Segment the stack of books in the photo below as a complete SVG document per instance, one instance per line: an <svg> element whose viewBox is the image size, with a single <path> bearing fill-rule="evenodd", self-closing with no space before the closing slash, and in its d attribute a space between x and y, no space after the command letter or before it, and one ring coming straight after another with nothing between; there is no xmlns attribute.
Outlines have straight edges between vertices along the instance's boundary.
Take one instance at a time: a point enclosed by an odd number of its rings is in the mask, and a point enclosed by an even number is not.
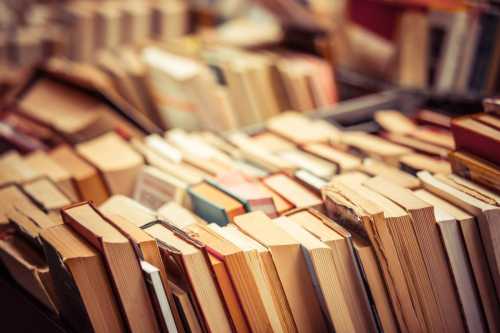
<svg viewBox="0 0 500 333"><path fill-rule="evenodd" d="M457 146L456 150L450 153L449 158L454 172L460 176L481 184L495 191L500 191L500 160L498 153L500 146L500 98L489 98L484 100L484 112L458 118L453 120L451 129Z"/></svg>
<svg viewBox="0 0 500 333"><path fill-rule="evenodd" d="M479 183L451 173L451 168L436 169L437 162L448 163L443 150L453 151L447 130L434 131L443 119L427 111L414 119L436 120L433 128L394 112L381 110L375 117L384 130L378 135L361 132L344 132L324 120L310 118L299 112L284 112L269 118L261 129L250 133L239 131L220 133L174 129L156 134L129 136L118 130L82 137L62 145L46 144L45 150L35 149L24 155L12 150L0 155L0 258L12 277L41 303L62 319L73 330L79 332L271 332L398 332L402 331L497 332L500 328L500 250L500 196ZM53 129L74 128L68 115L64 118L44 118L43 123ZM28 92L21 107L53 105L55 110L60 99L46 99L46 103L32 103L37 90ZM457 148L483 152L481 144L464 146L456 131L456 119L451 126L457 140ZM486 101L487 113L497 109L497 101ZM419 156L424 163L409 162L408 156Z"/></svg>
<svg viewBox="0 0 500 333"><path fill-rule="evenodd" d="M0 19L0 68L26 67L37 63L54 55L63 55L73 60L87 62L94 61L97 51L105 49L113 49L123 45L132 46L137 46L152 40L162 42L185 34L189 28L188 7L185 2L176 0L130 1L121 2L109 0L98 2L87 0L80 0L48 5L37 1L24 1L22 7L15 4L2 4Z"/></svg>

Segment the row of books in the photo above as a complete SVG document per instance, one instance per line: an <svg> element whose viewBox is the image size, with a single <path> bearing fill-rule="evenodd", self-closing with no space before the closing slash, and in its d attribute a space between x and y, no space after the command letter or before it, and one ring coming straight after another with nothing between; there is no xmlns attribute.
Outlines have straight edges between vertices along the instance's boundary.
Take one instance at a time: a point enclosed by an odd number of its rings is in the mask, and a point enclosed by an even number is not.
<svg viewBox="0 0 500 333"><path fill-rule="evenodd" d="M500 271L498 246L500 197L488 189L450 172L451 168L442 153L407 143L415 141L437 147L449 144L447 123L435 115L423 117L435 127L415 123L398 113L380 110L376 118L386 134L376 135L360 132L343 132L323 120L313 120L300 113L287 112L269 119L260 131L249 133L234 131L225 135L177 129L127 140L113 131L75 144L34 151L23 156L12 151L0 157L1 211L3 238L0 242L2 261L17 281L76 331L136 331L257 332L280 331L395 332L402 331L495 332L499 330ZM397 133L406 140L398 141L388 135ZM420 163L410 161L417 155ZM436 168L442 162L447 168Z"/></svg>
<svg viewBox="0 0 500 333"><path fill-rule="evenodd" d="M29 6L20 10L17 14L24 16L18 22L13 18L17 17L13 8L10 17L13 21L5 23L0 36L0 64L4 66L29 66L41 61L55 54L65 56L72 60L88 62L95 60L95 55L99 50L112 49L125 45L131 46L143 44L150 40L165 41L185 34L188 30L189 20L188 6L185 2L173 0L135 1L116 1L110 0L98 2L83 0L59 4L38 4Z"/></svg>
<svg viewBox="0 0 500 333"><path fill-rule="evenodd" d="M31 75L20 89L15 101L21 115L46 125L71 141L91 138L108 130L119 123L107 104L87 91L90 87L98 94L105 92L111 100L127 106L128 116L139 120L148 133L154 131L150 128L182 128L190 130L205 129L223 131L259 124L273 116L289 109L306 112L332 105L337 101L336 88L333 71L329 63L318 57L296 52L274 51L251 52L227 47L205 46L189 37L169 44L176 52L157 47L147 47L140 52L127 48L99 53L95 64L84 64L55 57L42 69L43 73ZM195 49L189 55L179 55L179 50ZM71 116L71 122L62 120ZM65 82L74 83L70 87ZM81 84L75 88L75 82Z"/></svg>
<svg viewBox="0 0 500 333"><path fill-rule="evenodd" d="M483 1L464 3L453 1L387 1L379 0L366 3L359 1L335 1L328 3L323 1L261 0L260 2L280 19L283 25L301 30L324 31L331 36L331 48L335 55L336 65L375 77L387 80L404 87L426 89L446 94L478 95L487 96L497 91L499 87L499 53L500 47L497 42L499 38L498 25L500 15L496 7Z"/></svg>

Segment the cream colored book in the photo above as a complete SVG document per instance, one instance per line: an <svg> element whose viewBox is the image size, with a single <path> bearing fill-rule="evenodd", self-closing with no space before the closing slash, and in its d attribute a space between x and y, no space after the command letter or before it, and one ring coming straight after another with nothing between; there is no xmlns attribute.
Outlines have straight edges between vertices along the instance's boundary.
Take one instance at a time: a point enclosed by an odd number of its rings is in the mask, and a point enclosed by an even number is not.
<svg viewBox="0 0 500 333"><path fill-rule="evenodd" d="M313 120L297 112L285 112L269 120L266 125L267 129L297 144L301 144L317 142L330 142L328 141L338 142L340 135L340 131L328 122L321 120Z"/></svg>
<svg viewBox="0 0 500 333"><path fill-rule="evenodd" d="M73 201L78 201L78 194L73 184L71 174L67 170L62 167L46 153L42 151L37 151L32 153L31 153L25 157L25 161L27 164L29 166L40 173L49 177L64 193L67 196Z"/></svg>
<svg viewBox="0 0 500 333"><path fill-rule="evenodd" d="M472 271L472 269L469 263L467 251L462 236L459 223L455 218L438 205L443 204L442 199L425 190L419 190L414 192L416 196L434 206L434 212L439 229L442 237L446 252L462 307L467 328L471 331L478 332L486 332L487 328L483 316L481 303Z"/></svg>
<svg viewBox="0 0 500 333"><path fill-rule="evenodd" d="M339 166L341 172L349 171L354 170L360 168L362 159L353 155L336 149L326 144L318 143L311 144L303 145L303 149L308 152L317 156L318 156Z"/></svg>
<svg viewBox="0 0 500 333"><path fill-rule="evenodd" d="M141 227L157 219L156 213L152 210L142 205L136 201L128 197L121 195L114 195L107 200L99 206L99 210L104 216L118 215L125 218L137 226Z"/></svg>
<svg viewBox="0 0 500 333"><path fill-rule="evenodd" d="M360 151L366 155L379 159L393 166L398 166L399 158L412 152L412 150L403 146L395 144L377 136L362 132L346 132L341 135L341 143Z"/></svg>
<svg viewBox="0 0 500 333"><path fill-rule="evenodd" d="M188 207L190 206L188 197L186 193L188 185L182 181L152 166L144 166L137 179L133 195L133 198L145 206L153 210L156 210L166 203L172 201L179 203Z"/></svg>
<svg viewBox="0 0 500 333"><path fill-rule="evenodd" d="M496 289L499 283L498 274L498 266L495 262L496 257L495 252L496 247L494 241L495 228L499 220L496 216L498 213L498 206L492 204L492 202L488 203L480 199L480 196L474 196L475 191L469 188L473 192L466 193L438 179L427 172L421 172L417 175L424 184L424 188L459 207L475 217L477 221L477 225L481 236L485 254L488 262L490 274ZM490 327L498 328L498 322L493 314L498 311L498 302L496 306L484 308ZM498 297L498 289L497 291L497 299Z"/></svg>
<svg viewBox="0 0 500 333"><path fill-rule="evenodd" d="M415 189L420 186L420 182L418 178L397 168L371 158L367 158L363 160L361 168L362 170L372 176L381 176L403 187L411 189Z"/></svg>

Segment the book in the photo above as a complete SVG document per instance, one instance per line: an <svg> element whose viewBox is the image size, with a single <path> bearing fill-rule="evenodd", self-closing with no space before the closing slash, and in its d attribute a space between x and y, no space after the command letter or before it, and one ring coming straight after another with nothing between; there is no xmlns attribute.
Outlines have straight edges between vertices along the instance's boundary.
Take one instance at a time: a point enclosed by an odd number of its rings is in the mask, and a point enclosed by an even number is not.
<svg viewBox="0 0 500 333"><path fill-rule="evenodd" d="M327 179L339 172L340 168L338 165L331 161L328 161L317 156L310 152L306 152L299 150L296 149L284 151L277 153L279 157L291 163L295 164L297 168L300 168L309 172L315 175L324 179Z"/></svg>
<svg viewBox="0 0 500 333"><path fill-rule="evenodd" d="M413 302L415 290L412 286L412 281L408 276L405 258L401 256L401 247L396 234L391 229L391 218L396 216L395 212L391 212L390 208L393 204L365 186L359 184L337 180L325 187L322 192L328 216L340 223L349 230L358 233L364 237L368 238L373 247L382 271L395 316L400 327L412 327L416 330L421 330L426 325L418 302Z"/></svg>
<svg viewBox="0 0 500 333"><path fill-rule="evenodd" d="M169 284L172 290L175 302L180 312L181 317L185 330L186 331L195 333L199 333L203 332L200 325L199 320L197 319L195 311L192 304L186 291L175 285L173 282L169 281Z"/></svg>
<svg viewBox="0 0 500 333"><path fill-rule="evenodd" d="M453 172L463 178L466 178L494 190L500 191L500 184L498 180L500 176L500 171L497 166L485 160L470 154L464 151L458 151L450 152L448 158L452 167Z"/></svg>
<svg viewBox="0 0 500 333"><path fill-rule="evenodd" d="M338 165L340 173L341 172L353 170L359 168L361 164L361 159L348 153L337 150L334 148L325 144L317 143L313 143L302 146L304 150L310 153L320 157L337 165Z"/></svg>
<svg viewBox="0 0 500 333"><path fill-rule="evenodd" d="M72 142L78 142L89 139L103 134L113 128L104 119L103 113L113 112L107 105L101 102L96 98L62 83L48 78L40 78L23 96L19 103L22 114L38 121L53 129ZM59 98L52 98L57 95Z"/></svg>
<svg viewBox="0 0 500 333"><path fill-rule="evenodd" d="M144 166L137 178L133 196L134 199L145 206L151 209L156 210L166 203L172 201L189 207L190 203L187 194L187 184L180 180L151 166Z"/></svg>
<svg viewBox="0 0 500 333"><path fill-rule="evenodd" d="M163 260L167 263L167 268L169 276L181 287L188 289L197 315L204 330L222 332L230 332L232 327L230 320L227 316L225 305L221 297L219 288L216 284L206 250L205 245L192 239L186 234L179 231L175 232L166 227L167 223L158 223L149 226L144 230L149 234L158 240Z"/></svg>
<svg viewBox="0 0 500 333"><path fill-rule="evenodd" d="M495 314L499 308L498 300L491 292L495 283L492 275L488 267L488 261L486 253L486 248L483 244L479 223L477 217L481 214L479 208L469 205L473 202L481 207L481 203L472 197L435 178L431 175L425 172L420 172L418 176L424 184L424 188L449 203L444 209L453 214L460 222L464 239L469 253L470 262L473 269L478 291L480 295L487 324L490 330L498 327L499 323Z"/></svg>
<svg viewBox="0 0 500 333"><path fill-rule="evenodd" d="M0 229L5 229L9 226L8 212L17 205L30 205L31 201L22 191L18 186L14 185L7 185L0 188L0 198L4 204L0 206Z"/></svg>
<svg viewBox="0 0 500 333"><path fill-rule="evenodd" d="M132 245L128 239L89 203L83 202L66 208L61 211L64 222L96 248L104 256L106 265L115 288L117 296L123 310L126 323L130 330L138 332L145 330L152 332L159 332L160 330L141 270L138 259Z"/></svg>
<svg viewBox="0 0 500 333"><path fill-rule="evenodd" d="M447 256L452 272L463 311L466 325L470 330L479 331L486 331L485 321L482 315L482 309L479 297L476 291L476 287L472 270L467 259L468 257L458 221L453 216L442 209L435 203L442 203L439 198L430 193L425 190L419 190L414 192L416 196L434 206L434 212L436 219L443 241Z"/></svg>
<svg viewBox="0 0 500 333"><path fill-rule="evenodd" d="M447 174L451 173L451 166L449 162L445 160L436 158L421 154L417 153L413 153L399 157L399 168L415 176L418 171L428 171L434 174Z"/></svg>
<svg viewBox="0 0 500 333"><path fill-rule="evenodd" d="M126 329L117 300L113 293L113 285L108 276L103 258L96 249L83 239L67 225L59 225L43 231L41 235L45 253L60 306L61 317L65 319L67 323L77 331L86 332L120 332Z"/></svg>
<svg viewBox="0 0 500 333"><path fill-rule="evenodd" d="M99 206L99 211L106 216L117 215L124 217L135 225L141 227L147 224L147 223L155 221L157 217L155 212L132 199L128 197L121 195L113 195Z"/></svg>
<svg viewBox="0 0 500 333"><path fill-rule="evenodd" d="M0 185L4 185L12 183L21 183L26 181L35 179L43 175L41 174L29 166L24 160L19 153L13 151L9 151L0 155Z"/></svg>
<svg viewBox="0 0 500 333"><path fill-rule="evenodd" d="M363 160L361 169L368 174L372 176L380 176L385 178L405 188L414 189L420 187L420 182L418 178L399 169L388 165L382 162L369 158Z"/></svg>
<svg viewBox="0 0 500 333"><path fill-rule="evenodd" d="M266 278L259 264L258 254L256 250L251 250L245 251L220 235L207 226L198 224L189 226L185 229L200 241L206 244L213 255L225 263L232 280L242 308L248 321L251 331L259 331L274 330L281 331L281 324L274 304L272 298L272 293L267 286Z"/></svg>
<svg viewBox="0 0 500 333"><path fill-rule="evenodd" d="M262 211L271 217L276 217L278 215L274 201L271 195L263 190L256 183L246 180L240 173L236 173L232 174L228 174L219 176L216 181L220 188L230 194L245 205L245 211Z"/></svg>
<svg viewBox="0 0 500 333"><path fill-rule="evenodd" d="M294 207L298 208L314 206L318 206L322 205L321 199L314 193L297 182L291 178L283 174L278 173L267 177L262 180L263 184L283 197L289 202L293 204Z"/></svg>
<svg viewBox="0 0 500 333"><path fill-rule="evenodd" d="M209 253L208 255L218 284L220 288L223 298L227 306L228 311L235 328L238 332L247 332L250 330L248 322L242 308L234 285L231 278L227 265L213 254ZM171 202L165 205L158 210L158 214L159 218L168 221L181 230L186 230L189 226L199 224L207 224L191 212L177 204Z"/></svg>
<svg viewBox="0 0 500 333"><path fill-rule="evenodd" d="M0 239L0 258L4 266L15 281L48 309L54 313L59 313L59 303L54 290L54 284L45 259L42 253L35 248L27 241L17 235L14 235Z"/></svg>
<svg viewBox="0 0 500 333"><path fill-rule="evenodd" d="M498 264L496 263L498 256L496 249L494 236L498 223L495 217L498 212L498 206L497 202L494 198L494 193L488 196L488 192L459 180L458 178L458 182L451 179L448 181L443 181L427 173L423 172L418 175L424 184L424 187L434 193L445 198L465 210L472 215L476 216L486 255L489 265L492 278L496 286L498 285Z"/></svg>
<svg viewBox="0 0 500 333"><path fill-rule="evenodd" d="M40 173L49 177L65 195L73 201L77 201L78 195L72 183L71 176L68 171L55 162L48 154L42 151L36 151L25 156L24 159L28 166L29 166Z"/></svg>
<svg viewBox="0 0 500 333"><path fill-rule="evenodd" d="M273 314L276 319L273 324L278 331L292 331L297 329L287 300L281 283L269 250L259 243L245 234L233 225L228 225L221 227L212 223L207 226L220 236L229 241L245 253L252 254L256 252L260 267L260 272L264 278L265 285L262 288L270 294L273 306L268 308L269 313Z"/></svg>
<svg viewBox="0 0 500 333"><path fill-rule="evenodd" d="M318 211L313 209L304 209L293 212L286 215L290 221L300 226L319 240L331 248L334 262L337 272L341 289L345 296L348 310L351 315L362 319L353 323L356 329L361 331L372 330L376 330L376 321L368 298L368 294L363 281L359 265L355 257L351 233L322 214Z"/></svg>
<svg viewBox="0 0 500 333"><path fill-rule="evenodd" d="M412 152L412 150L408 148L388 141L373 135L361 132L347 132L342 134L341 139L341 143L351 147L356 150L361 152L370 157L376 158L381 160L392 166L397 166L400 158Z"/></svg>
<svg viewBox="0 0 500 333"><path fill-rule="evenodd" d="M178 332L176 323L173 316L171 309L171 305L176 303L169 303L167 299L164 287L162 280L160 276L160 272L158 268L152 265L146 261L140 261L141 268L145 274L147 283L150 288L150 293L155 297L155 302L159 307L159 316L164 324L164 329L168 332Z"/></svg>
<svg viewBox="0 0 500 333"><path fill-rule="evenodd" d="M107 190L103 180L100 176L97 169L77 155L74 150L67 146L60 146L50 151L49 156L70 174L78 194L78 198L82 200L90 200L97 204L101 204L108 196Z"/></svg>
<svg viewBox="0 0 500 333"><path fill-rule="evenodd" d="M266 124L266 128L270 131L285 138L298 145L308 143L335 141L338 141L339 135L340 133L338 129L326 121L320 120L312 120L301 114L296 112L285 112L269 120Z"/></svg>
<svg viewBox="0 0 500 333"><path fill-rule="evenodd" d="M156 240L150 236L138 226L120 215L107 214L109 221L127 237L128 237L140 255L140 263L142 270L146 273L146 280L148 284L153 284L153 295L157 298L157 302L153 302L157 305L157 315L161 322L164 331L177 331L177 325L181 325L180 319L173 299L172 294L167 282L168 278L158 247Z"/></svg>
<svg viewBox="0 0 500 333"><path fill-rule="evenodd" d="M109 133L104 135L77 145L76 150L78 154L98 169L101 174L110 194L119 194L130 195L132 194L136 176L140 171L143 165L143 158L138 154L122 139L116 133ZM109 154L112 150L113 154Z"/></svg>
<svg viewBox="0 0 500 333"><path fill-rule="evenodd" d="M405 10L401 15L398 27L397 39L399 48L398 53L398 68L396 81L402 86L418 88L424 88L428 85L429 49L430 45L429 40L429 19L427 13L423 13L415 10Z"/></svg>
<svg viewBox="0 0 500 333"><path fill-rule="evenodd" d="M427 273L429 277L429 291L434 294L437 313L429 313L429 319L436 315L437 321L433 319L427 322L431 325L440 324L454 330L462 330L464 326L460 310L460 304L454 287L449 283L452 279L450 270L443 245L438 231L436 227L436 222L433 212L433 207L415 196L411 191L385 181L381 178L376 177L363 182L366 186L388 198L400 206L407 212L408 216L412 221L414 236L416 239L415 250L420 250L423 266L418 267L419 271L423 274ZM425 305L425 311L429 309L429 305ZM417 260L414 255L411 260Z"/></svg>
<svg viewBox="0 0 500 333"><path fill-rule="evenodd" d="M383 275L378 265L375 252L373 248L367 240L360 236L353 234L353 246L357 257L359 261L366 284L373 303L374 311L377 317L380 329L381 329L385 332L398 332L398 326L397 321L391 306L391 302L384 282Z"/></svg>
<svg viewBox="0 0 500 333"><path fill-rule="evenodd" d="M500 133L499 130L473 119L469 117L463 117L453 120L451 129L457 146L457 149L466 151L491 162L497 165L500 165L500 159L495 153L498 149Z"/></svg>
<svg viewBox="0 0 500 333"><path fill-rule="evenodd" d="M321 314L320 304L316 296L311 278L309 275L306 262L300 249L299 243L291 238L281 234L281 229L277 228L273 224L269 217L261 212L253 212L238 216L234 219L234 223L245 233L259 242L268 248L270 252L294 319L298 330L322 331L326 331L326 327ZM289 269L293 269L295 275L287 275L286 273Z"/></svg>
<svg viewBox="0 0 500 333"><path fill-rule="evenodd" d="M235 216L245 213L245 209L242 203L226 193L220 190L206 181L188 188L188 194L190 195L193 211L202 218L210 222L214 222L220 225L225 225L228 223L232 222Z"/></svg>
<svg viewBox="0 0 500 333"><path fill-rule="evenodd" d="M35 203L54 220L59 221L61 220L59 212L62 208L74 202L67 197L49 178L40 178L38 179L24 183L21 187L25 194L27 194L31 200Z"/></svg>

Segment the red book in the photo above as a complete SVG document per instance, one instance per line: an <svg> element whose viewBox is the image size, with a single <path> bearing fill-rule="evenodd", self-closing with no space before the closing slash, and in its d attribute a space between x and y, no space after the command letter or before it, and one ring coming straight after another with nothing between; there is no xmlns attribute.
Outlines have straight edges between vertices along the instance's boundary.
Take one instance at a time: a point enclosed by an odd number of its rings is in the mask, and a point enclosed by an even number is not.
<svg viewBox="0 0 500 333"><path fill-rule="evenodd" d="M468 117L464 117L453 120L451 129L454 137L457 149L466 151L472 154L483 158L497 165L500 165L500 130Z"/></svg>

